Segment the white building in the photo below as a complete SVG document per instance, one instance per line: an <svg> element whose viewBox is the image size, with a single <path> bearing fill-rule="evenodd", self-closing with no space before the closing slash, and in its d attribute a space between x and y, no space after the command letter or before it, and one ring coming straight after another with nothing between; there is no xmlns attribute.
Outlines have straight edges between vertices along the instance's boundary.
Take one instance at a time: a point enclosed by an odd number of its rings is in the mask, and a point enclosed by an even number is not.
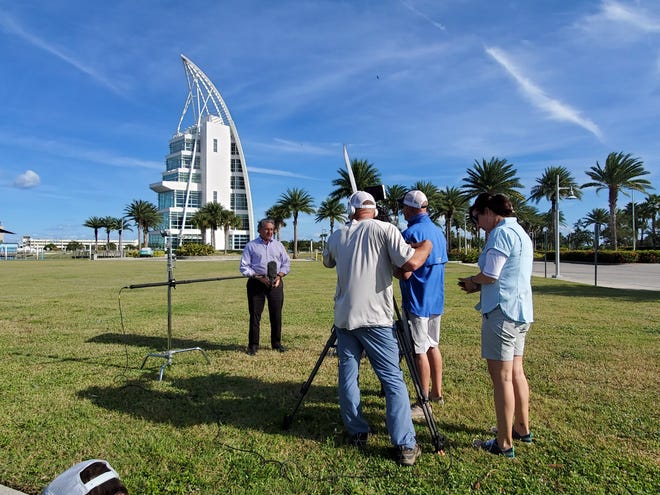
<svg viewBox="0 0 660 495"><path fill-rule="evenodd" d="M163 217L162 231L166 231L171 238L174 246L191 242L213 244L218 250L225 249L225 234L222 227L215 231L215 239L210 238L214 233L208 228L203 239L201 231L193 226L190 219L203 205L214 202L235 213L243 223L239 228L229 230L227 249L242 249L254 235L253 209L245 158L237 131L228 109L216 88L204 73L185 56L181 55L189 87L189 91L176 133L170 140L169 149L161 181L150 185L151 189L158 194L158 208ZM160 233L151 233L149 237L149 246L163 246L164 240ZM184 127L184 122L192 116L192 123Z"/></svg>

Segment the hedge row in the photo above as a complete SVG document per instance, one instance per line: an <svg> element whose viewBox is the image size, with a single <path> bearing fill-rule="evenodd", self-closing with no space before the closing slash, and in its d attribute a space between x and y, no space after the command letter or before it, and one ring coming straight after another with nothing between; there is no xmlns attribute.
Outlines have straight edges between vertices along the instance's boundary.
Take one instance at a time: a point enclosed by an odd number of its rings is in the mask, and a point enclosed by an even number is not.
<svg viewBox="0 0 660 495"><path fill-rule="evenodd" d="M621 251L605 250L598 250L598 263L605 263L618 264L627 263L660 263L660 250ZM594 263L594 250L561 250L561 261L585 262ZM466 263L476 263L480 252L473 249L466 252L462 251L453 250L448 253L450 261L460 261ZM547 251L547 261L555 261L555 251ZM535 252L534 259L539 261L544 259L544 253Z"/></svg>

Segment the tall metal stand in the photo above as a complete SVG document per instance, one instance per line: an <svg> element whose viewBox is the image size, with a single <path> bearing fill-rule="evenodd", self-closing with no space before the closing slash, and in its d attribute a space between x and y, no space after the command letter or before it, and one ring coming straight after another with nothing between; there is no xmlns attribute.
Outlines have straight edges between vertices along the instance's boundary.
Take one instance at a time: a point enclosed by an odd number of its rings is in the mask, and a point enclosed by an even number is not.
<svg viewBox="0 0 660 495"><path fill-rule="evenodd" d="M446 438L439 433L432 413L427 395L422 389L419 373L414 358L414 348L412 342L412 337L408 323L407 318L402 317L395 299L394 305L398 320L395 324L397 339L400 351L404 355L416 392L417 398L423 409L426 422L430 432L432 444L436 452L442 452L446 445ZM336 331L333 325L330 336L310 375L301 388L299 397L291 413L285 416L283 423L283 428L288 429L292 426L293 420L303 401L323 361L331 348L336 346Z"/></svg>
<svg viewBox="0 0 660 495"><path fill-rule="evenodd" d="M144 367L149 357L153 357L165 359L166 361L160 368L159 377L159 381L162 381L163 375L166 367L171 365L173 356L178 353L194 351L198 351L202 353L208 364L210 364L210 359L204 350L200 347L196 347L180 349L171 349L172 331L172 320L171 297L172 290L176 285L173 273L173 262L171 237L166 237L167 261L167 272L168 276L167 289L167 350L160 352L147 354L142 363L141 369Z"/></svg>

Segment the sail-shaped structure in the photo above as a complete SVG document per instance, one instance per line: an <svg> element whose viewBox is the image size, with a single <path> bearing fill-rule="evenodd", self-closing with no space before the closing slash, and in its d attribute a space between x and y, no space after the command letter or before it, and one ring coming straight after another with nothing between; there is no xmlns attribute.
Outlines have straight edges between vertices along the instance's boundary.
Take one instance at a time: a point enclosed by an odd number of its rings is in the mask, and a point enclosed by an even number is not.
<svg viewBox="0 0 660 495"><path fill-rule="evenodd" d="M189 92L176 131L169 143L169 148L161 181L150 185L151 189L158 194L158 209L164 219L160 229L168 231L174 246L191 242L212 244L218 249L242 249L254 235L253 209L246 161L237 130L226 104L210 79L187 56L181 55L188 84ZM221 225L214 233L210 228L202 229L196 228L190 220L196 212L207 203L217 203L234 212L241 222L238 228L230 229L227 239ZM164 245L160 234L151 234L149 244L155 247Z"/></svg>

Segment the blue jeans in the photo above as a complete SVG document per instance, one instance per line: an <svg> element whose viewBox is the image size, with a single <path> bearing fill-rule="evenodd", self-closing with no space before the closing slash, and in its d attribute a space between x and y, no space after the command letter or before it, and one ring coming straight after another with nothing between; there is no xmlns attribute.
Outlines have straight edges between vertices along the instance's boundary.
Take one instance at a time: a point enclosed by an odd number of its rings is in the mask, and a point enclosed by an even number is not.
<svg viewBox="0 0 660 495"><path fill-rule="evenodd" d="M362 414L360 392L358 380L360 363L363 350L365 351L373 368L383 387L386 400L386 423L392 445L412 448L416 445L415 432L411 417L409 396L399 364L399 352L398 345L393 327L365 327L349 331L345 329L336 328L337 340L337 350L339 361L339 400L341 417L350 435L369 431L369 426Z"/></svg>

